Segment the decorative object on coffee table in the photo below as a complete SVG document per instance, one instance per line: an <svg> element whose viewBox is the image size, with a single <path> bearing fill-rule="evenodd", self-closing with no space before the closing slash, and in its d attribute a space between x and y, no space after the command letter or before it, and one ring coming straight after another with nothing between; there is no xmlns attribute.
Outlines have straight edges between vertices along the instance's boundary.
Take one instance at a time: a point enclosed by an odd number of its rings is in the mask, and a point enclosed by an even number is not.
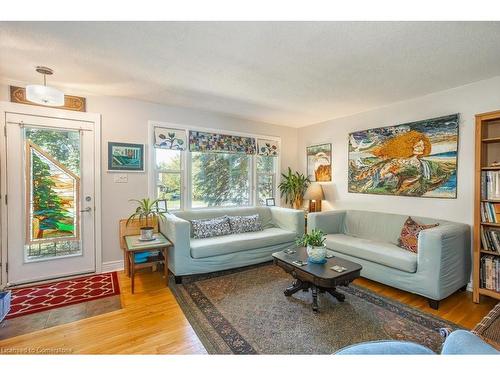
<svg viewBox="0 0 500 375"><path fill-rule="evenodd" d="M150 267L154 265L163 264L164 270L164 276L166 280L166 284L168 287L168 250L173 244L161 233L155 233L155 239L152 241L141 241L141 235L129 236L125 236L124 238L126 249L126 260L128 263L128 269L130 270L131 284L131 292L134 293L135 287L135 270L141 268ZM158 255L147 256L146 261L136 264L136 254L142 253L156 251L160 251Z"/></svg>
<svg viewBox="0 0 500 375"><path fill-rule="evenodd" d="M336 286L346 286L359 276L362 266L356 263L337 257L333 257L329 259L323 264L307 263L307 253L306 248L301 247L296 249L294 253L282 251L273 254L273 258L274 264L282 268L287 272L291 274L295 279L294 283L283 292L287 296L291 296L301 290L308 291L310 288L312 292L312 308L314 312L319 312L318 299L318 292L321 293L327 292L341 302L345 300L345 295L337 291ZM340 272L333 270L332 267L339 267Z"/></svg>
<svg viewBox="0 0 500 375"><path fill-rule="evenodd" d="M308 261L312 263L322 264L326 263L326 247L324 243L325 241L325 236L322 231L317 229L313 229L310 233L306 233L301 237L296 240L296 245L306 247L308 256Z"/></svg>
<svg viewBox="0 0 500 375"><path fill-rule="evenodd" d="M154 228L150 225L150 219L156 218L162 220L162 221L166 219L164 212L159 211L159 207L157 204L159 200L152 200L148 198L144 198L139 200L134 199L128 200L131 202L137 202L138 206L136 207L135 212L130 215L127 221L127 225L134 219L138 219L144 223L144 226L140 228L140 241L154 241Z"/></svg>
<svg viewBox="0 0 500 375"><path fill-rule="evenodd" d="M324 200L324 195L322 187L319 183L311 183L305 193L304 198L304 199L309 200L309 212L320 212L321 210L321 205L323 198Z"/></svg>

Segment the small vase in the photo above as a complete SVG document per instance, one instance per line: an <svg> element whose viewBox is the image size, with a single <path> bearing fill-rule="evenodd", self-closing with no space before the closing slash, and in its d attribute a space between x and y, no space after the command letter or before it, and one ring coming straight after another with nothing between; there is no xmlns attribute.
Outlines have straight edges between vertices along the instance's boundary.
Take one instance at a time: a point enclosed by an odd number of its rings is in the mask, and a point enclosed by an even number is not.
<svg viewBox="0 0 500 375"><path fill-rule="evenodd" d="M308 260L310 263L314 263L321 264L326 263L326 256L327 252L325 246L319 246L321 247L308 245L307 248Z"/></svg>
<svg viewBox="0 0 500 375"><path fill-rule="evenodd" d="M141 240L148 241L148 240L152 240L154 237L154 228L152 227L141 227L140 230Z"/></svg>

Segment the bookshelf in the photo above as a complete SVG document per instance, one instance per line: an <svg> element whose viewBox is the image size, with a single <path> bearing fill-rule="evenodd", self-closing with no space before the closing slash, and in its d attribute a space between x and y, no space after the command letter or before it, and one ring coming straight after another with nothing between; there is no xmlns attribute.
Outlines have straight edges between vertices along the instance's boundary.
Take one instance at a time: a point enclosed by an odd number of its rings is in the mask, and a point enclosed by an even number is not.
<svg viewBox="0 0 500 375"><path fill-rule="evenodd" d="M500 262L500 252L498 248L500 241L500 166L492 166L492 162L500 162L500 110L476 115L475 162L474 224L473 255L473 301L479 304L481 295L489 296L500 300L500 292L481 284L481 277L482 267L489 270L496 261ZM482 259L488 259L488 266L482 263ZM489 244L488 248L484 247L485 243Z"/></svg>

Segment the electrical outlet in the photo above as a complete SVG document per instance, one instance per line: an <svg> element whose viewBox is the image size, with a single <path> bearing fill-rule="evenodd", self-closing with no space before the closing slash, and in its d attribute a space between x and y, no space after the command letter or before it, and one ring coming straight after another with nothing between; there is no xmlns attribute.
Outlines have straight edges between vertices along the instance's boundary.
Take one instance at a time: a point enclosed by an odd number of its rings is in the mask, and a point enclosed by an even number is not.
<svg viewBox="0 0 500 375"><path fill-rule="evenodd" d="M127 183L128 181L128 175L126 174L115 174L113 178L115 184L116 183Z"/></svg>

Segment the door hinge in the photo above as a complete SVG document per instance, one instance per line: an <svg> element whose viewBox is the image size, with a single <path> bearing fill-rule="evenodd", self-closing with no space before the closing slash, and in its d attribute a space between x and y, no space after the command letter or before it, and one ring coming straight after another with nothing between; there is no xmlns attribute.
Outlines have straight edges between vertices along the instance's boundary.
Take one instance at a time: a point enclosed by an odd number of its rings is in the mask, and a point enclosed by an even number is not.
<svg viewBox="0 0 500 375"><path fill-rule="evenodd" d="M4 137L7 137L7 129L5 125L4 128Z"/></svg>
<svg viewBox="0 0 500 375"><path fill-rule="evenodd" d="M9 195L5 194L5 205L9 204L8 203L8 196Z"/></svg>
<svg viewBox="0 0 500 375"><path fill-rule="evenodd" d="M8 267L8 263L7 261L6 265L5 269L6 267L6 272L7 274L9 270Z"/></svg>

